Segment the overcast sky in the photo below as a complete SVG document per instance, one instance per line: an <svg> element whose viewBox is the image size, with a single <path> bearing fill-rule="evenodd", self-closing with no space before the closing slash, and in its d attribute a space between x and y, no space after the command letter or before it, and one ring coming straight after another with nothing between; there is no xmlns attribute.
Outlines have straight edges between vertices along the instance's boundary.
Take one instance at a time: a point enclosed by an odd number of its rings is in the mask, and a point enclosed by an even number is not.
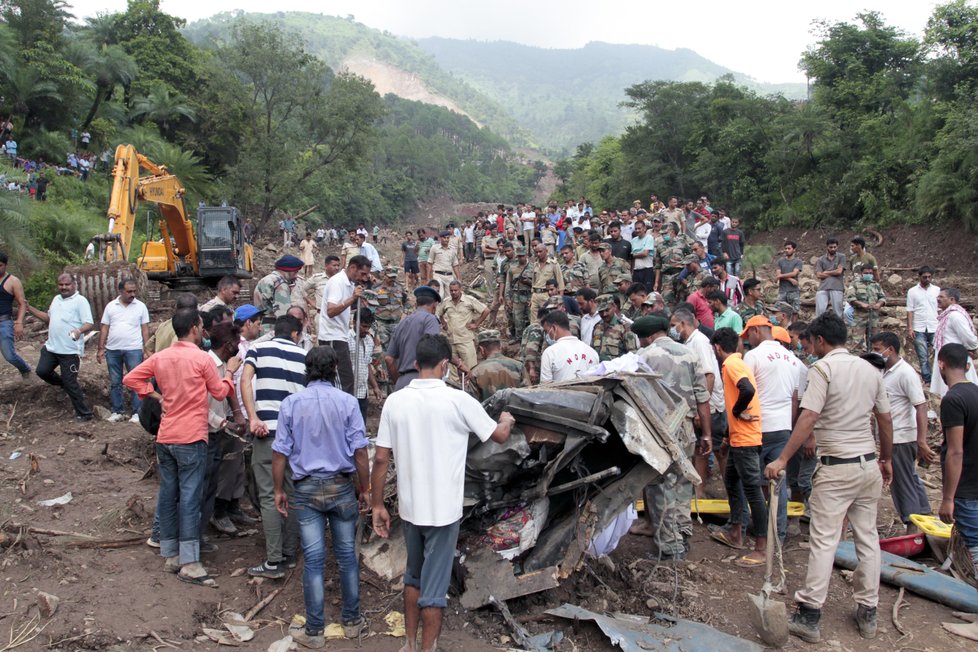
<svg viewBox="0 0 978 652"><path fill-rule="evenodd" d="M325 0L293 0L280 6L257 0L161 0L161 9L192 21L224 11L239 9L251 12L268 12L271 5L290 11L305 11L343 16L353 14L358 22L403 36L416 37L437 36L486 40L508 40L545 47L577 48L590 41L657 45L668 49L689 48L719 64L767 83L805 81L796 64L804 50L817 41L811 25L815 20L851 21L857 12L868 10L880 11L888 24L920 37L937 0L820 0L812 3L795 0L684 0L665 2L658 0ZM126 0L68 0L78 18L102 12L125 10Z"/></svg>

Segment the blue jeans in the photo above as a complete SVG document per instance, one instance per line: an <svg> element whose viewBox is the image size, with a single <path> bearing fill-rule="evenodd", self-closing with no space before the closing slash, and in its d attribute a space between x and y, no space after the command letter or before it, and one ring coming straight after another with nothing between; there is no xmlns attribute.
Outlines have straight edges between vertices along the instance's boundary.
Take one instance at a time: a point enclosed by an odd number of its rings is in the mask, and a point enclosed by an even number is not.
<svg viewBox="0 0 978 652"><path fill-rule="evenodd" d="M741 273L742 267L742 261L739 259L735 261L728 260L725 264L726 272L731 275L739 278Z"/></svg>
<svg viewBox="0 0 978 652"><path fill-rule="evenodd" d="M179 556L180 565L199 561L200 510L207 463L208 441L202 440L189 444L155 444L160 480L157 508L160 531L160 550L163 557Z"/></svg>
<svg viewBox="0 0 978 652"><path fill-rule="evenodd" d="M779 457L791 435L791 430L782 430L762 433L761 464L762 468ZM777 532L780 540L784 541L787 529L788 482L783 478L780 489L777 522Z"/></svg>
<svg viewBox="0 0 978 652"><path fill-rule="evenodd" d="M0 352L5 360L14 366L20 373L27 373L31 371L30 366L16 353L14 335L14 324L13 320L0 321Z"/></svg>
<svg viewBox="0 0 978 652"><path fill-rule="evenodd" d="M110 399L112 412L120 414L124 411L124 400L122 380L124 366L127 373L143 362L143 350L106 350L105 357L108 369L110 384ZM141 401L135 392L131 392L132 414L138 413Z"/></svg>
<svg viewBox="0 0 978 652"><path fill-rule="evenodd" d="M931 380L931 372L932 368L929 359L930 350L934 348L934 340L935 334L915 331L914 336L914 348L920 364L921 374L925 384L929 384Z"/></svg>
<svg viewBox="0 0 978 652"><path fill-rule="evenodd" d="M321 633L325 628L324 601L325 527L328 522L331 531L333 552L339 568L342 604L341 619L344 624L356 622L361 617L360 603L359 565L355 548L356 529L359 510L352 477L334 476L330 478L308 477L294 484L294 508L297 512L301 544L303 549L303 588L306 613L306 630L310 633Z"/></svg>
<svg viewBox="0 0 978 652"><path fill-rule="evenodd" d="M972 556L976 569L978 569L978 499L954 499L954 525L963 539ZM976 571L976 579L978 579L978 571Z"/></svg>

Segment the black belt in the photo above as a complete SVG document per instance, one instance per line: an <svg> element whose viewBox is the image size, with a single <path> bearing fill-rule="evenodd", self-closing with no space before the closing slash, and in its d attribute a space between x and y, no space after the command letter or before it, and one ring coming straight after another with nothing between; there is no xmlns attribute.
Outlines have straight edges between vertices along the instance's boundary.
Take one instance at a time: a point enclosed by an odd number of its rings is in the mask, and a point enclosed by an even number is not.
<svg viewBox="0 0 978 652"><path fill-rule="evenodd" d="M5 315L0 315L0 322L2 322L9 321L13 319L11 314L3 314Z"/></svg>
<svg viewBox="0 0 978 652"><path fill-rule="evenodd" d="M542 289L533 288L533 293L544 293L549 291L546 288Z"/></svg>
<svg viewBox="0 0 978 652"><path fill-rule="evenodd" d="M876 459L876 453L871 453L851 458L842 458L830 456L821 456L818 461L823 465L827 466L844 464L859 463L866 461L871 461Z"/></svg>
<svg viewBox="0 0 978 652"><path fill-rule="evenodd" d="M453 275L453 272L439 271L438 272L437 270L433 272L439 274L444 275Z"/></svg>
<svg viewBox="0 0 978 652"><path fill-rule="evenodd" d="M681 267L679 268L671 268L663 269L663 272L668 274L677 273L681 272L683 268Z"/></svg>
<svg viewBox="0 0 978 652"><path fill-rule="evenodd" d="M325 481L331 481L338 484L345 484L353 481L354 476L354 472L341 472L343 473L327 474L310 474L293 482L296 483L311 479Z"/></svg>

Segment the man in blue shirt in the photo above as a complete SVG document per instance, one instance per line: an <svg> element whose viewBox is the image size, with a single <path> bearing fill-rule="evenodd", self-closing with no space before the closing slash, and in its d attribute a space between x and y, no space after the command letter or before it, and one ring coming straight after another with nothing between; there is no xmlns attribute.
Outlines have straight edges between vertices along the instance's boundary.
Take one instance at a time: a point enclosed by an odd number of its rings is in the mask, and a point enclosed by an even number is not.
<svg viewBox="0 0 978 652"><path fill-rule="evenodd" d="M303 587L307 624L289 629L294 640L307 647L323 648L325 627L323 566L325 561L325 526L327 521L331 530L333 551L339 568L342 601L341 618L345 636L356 639L366 626L360 610L359 589L359 567L355 546L359 506L366 510L369 481L367 443L364 424L356 398L331 384L336 375L337 355L330 347L322 346L312 349L306 357L307 388L283 400L280 407L273 449L272 469L275 491L275 505L280 515L288 517L289 496L283 487L287 470L291 468L293 487L294 509L297 513L304 556Z"/></svg>
<svg viewBox="0 0 978 652"><path fill-rule="evenodd" d="M88 300L76 291L75 281L70 274L61 274L57 279L59 295L54 297L47 313L29 305L27 309L34 317L49 325L48 338L41 350L36 372L41 379L50 384L62 387L71 400L78 421L91 421L94 417L77 378L80 365L80 356L84 351L84 334L94 330L94 322ZM60 366L60 375L53 370Z"/></svg>

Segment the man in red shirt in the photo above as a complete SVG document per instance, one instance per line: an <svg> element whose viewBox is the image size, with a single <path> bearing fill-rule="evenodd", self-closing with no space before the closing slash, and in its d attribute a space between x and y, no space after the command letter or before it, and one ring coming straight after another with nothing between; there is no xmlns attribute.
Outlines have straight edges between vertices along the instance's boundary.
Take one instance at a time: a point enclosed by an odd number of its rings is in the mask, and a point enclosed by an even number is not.
<svg viewBox="0 0 978 652"><path fill-rule="evenodd" d="M152 397L162 403L162 418L155 446L160 478L157 511L160 521L160 551L165 560L164 570L175 573L182 581L212 587L217 586L199 560L201 498L207 463L209 395L220 401L234 394L233 375L240 364L240 359L234 356L226 363L223 378L218 372L210 356L199 348L204 330L197 309L185 308L176 311L171 322L178 340L174 345L148 358L124 377L123 383L141 398ZM156 381L157 391L151 382L152 378Z"/></svg>

